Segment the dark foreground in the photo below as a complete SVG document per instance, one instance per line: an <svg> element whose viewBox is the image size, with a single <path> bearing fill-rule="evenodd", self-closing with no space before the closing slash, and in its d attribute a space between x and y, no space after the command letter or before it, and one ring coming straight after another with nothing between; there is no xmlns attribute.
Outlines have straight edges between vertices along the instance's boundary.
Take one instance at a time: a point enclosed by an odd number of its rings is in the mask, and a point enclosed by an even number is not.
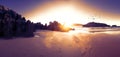
<svg viewBox="0 0 120 57"><path fill-rule="evenodd" d="M0 43L0 57L120 57L120 38L119 34L120 36L120 31L115 31L99 32L95 32L93 33L81 31L81 32L76 31L64 32L47 31L38 31L34 34L36 35L32 38L15 38L17 39L2 40L1 38Z"/></svg>

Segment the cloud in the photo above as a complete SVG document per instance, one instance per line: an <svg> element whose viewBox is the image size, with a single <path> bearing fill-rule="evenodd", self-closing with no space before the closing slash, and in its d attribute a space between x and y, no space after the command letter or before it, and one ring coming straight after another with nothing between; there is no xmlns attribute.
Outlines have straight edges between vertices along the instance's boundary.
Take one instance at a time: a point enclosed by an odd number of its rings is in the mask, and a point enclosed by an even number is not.
<svg viewBox="0 0 120 57"><path fill-rule="evenodd" d="M106 11L109 12L117 14L120 14L120 5L119 7L120 3L120 0L85 0L83 1L93 6L95 6L95 7Z"/></svg>

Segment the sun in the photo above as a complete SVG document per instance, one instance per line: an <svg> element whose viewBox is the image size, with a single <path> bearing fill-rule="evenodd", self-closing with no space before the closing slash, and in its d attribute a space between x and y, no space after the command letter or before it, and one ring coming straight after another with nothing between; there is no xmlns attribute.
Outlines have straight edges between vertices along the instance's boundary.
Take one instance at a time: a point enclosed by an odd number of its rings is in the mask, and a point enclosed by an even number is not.
<svg viewBox="0 0 120 57"><path fill-rule="evenodd" d="M66 26L70 26L75 23L85 24L86 23L90 21L88 18L90 16L86 14L88 13L83 12L85 11L79 10L72 5L57 5L59 6L49 8L45 11L43 12L39 12L39 11L34 14L33 16L29 16L28 20L29 19L31 19L31 21L35 22L39 22L44 23L42 24L49 23L51 21L57 21L65 25Z"/></svg>

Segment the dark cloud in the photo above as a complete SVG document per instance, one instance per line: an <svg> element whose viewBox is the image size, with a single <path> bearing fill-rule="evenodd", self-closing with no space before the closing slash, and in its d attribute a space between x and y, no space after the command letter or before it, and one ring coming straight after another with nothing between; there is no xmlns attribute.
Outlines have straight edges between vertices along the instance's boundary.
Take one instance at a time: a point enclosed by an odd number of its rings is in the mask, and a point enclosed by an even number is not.
<svg viewBox="0 0 120 57"><path fill-rule="evenodd" d="M12 9L18 12L19 13L23 13L28 10L34 7L38 4L41 4L45 2L46 1L48 0L0 0L0 4Z"/></svg>
<svg viewBox="0 0 120 57"><path fill-rule="evenodd" d="M91 5L92 6L96 7L96 8L104 10L110 12L120 14L120 5L119 7L120 3L120 0L85 0L83 1Z"/></svg>
<svg viewBox="0 0 120 57"><path fill-rule="evenodd" d="M15 10L20 13L26 12L25 11L30 9L34 7L38 4L42 4L42 3L46 2L50 1L48 2L53 1L70 1L68 0L0 0L0 4L1 4L13 9L14 10ZM83 0L85 3L90 4L90 5L95 7L109 12L116 13L120 14L120 5L119 7L120 3L120 0ZM79 0L74 0L77 1Z"/></svg>

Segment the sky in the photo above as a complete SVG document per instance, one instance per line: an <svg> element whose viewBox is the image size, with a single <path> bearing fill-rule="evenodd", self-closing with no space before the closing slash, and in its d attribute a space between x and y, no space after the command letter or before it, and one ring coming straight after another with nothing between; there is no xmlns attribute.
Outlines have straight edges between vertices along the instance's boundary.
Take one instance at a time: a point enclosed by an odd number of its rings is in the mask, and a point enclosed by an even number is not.
<svg viewBox="0 0 120 57"><path fill-rule="evenodd" d="M120 25L119 23L120 21L120 8L119 4L120 6L120 1L118 0L0 0L0 4L5 6L21 14L27 18L28 19L29 19L34 22L41 21L41 22L43 21L44 23L47 22L54 20L60 21L66 23L68 22L69 23L73 22L73 23L77 22L75 23L86 23L92 21L95 17L96 21L95 19L94 21L99 22L103 22L111 25L116 24L116 25ZM81 20L80 18L81 16ZM72 16L74 17L71 17ZM68 21L69 19L69 22Z"/></svg>

